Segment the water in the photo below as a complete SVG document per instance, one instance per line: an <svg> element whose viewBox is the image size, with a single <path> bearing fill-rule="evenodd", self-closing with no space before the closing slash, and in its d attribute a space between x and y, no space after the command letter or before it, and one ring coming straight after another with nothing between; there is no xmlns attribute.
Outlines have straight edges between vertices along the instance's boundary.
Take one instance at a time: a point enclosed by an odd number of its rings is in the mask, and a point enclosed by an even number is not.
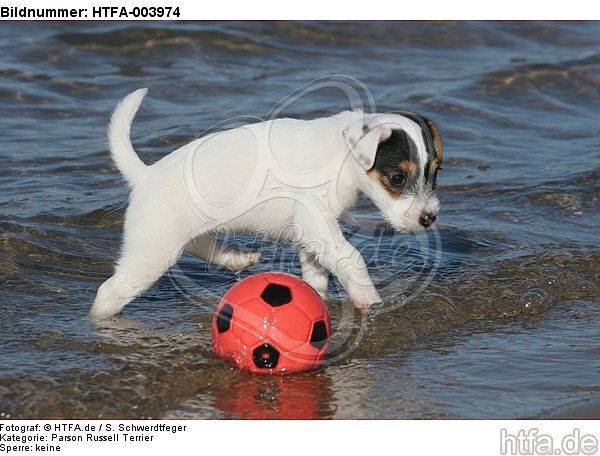
<svg viewBox="0 0 600 456"><path fill-rule="evenodd" d="M0 24L0 160L0 417L27 418L404 418L600 417L600 349L598 213L600 129L600 23L276 23L53 23ZM437 121L445 143L444 170L440 172L438 194L442 203L438 232L413 236L390 233L369 201L362 201L346 220L344 230L369 260L372 277L386 298L386 312L361 321L332 282L333 299L328 302L341 355L321 371L282 378L255 377L240 373L210 355L210 321L218 299L239 277L184 256L174 271L126 309L123 316L95 327L85 317L97 288L110 274L117 254L128 191L106 156L104 133L109 114L119 98L139 87L151 88L132 133L141 157L150 164L222 120L241 115L263 116L284 97L312 79L334 74L355 77L369 88L380 111L403 109L419 112ZM265 259L254 271L276 268L299 273L298 260L289 248L243 237L236 242L263 249ZM285 114L308 118L348 107L338 93L326 91L293 104Z"/></svg>

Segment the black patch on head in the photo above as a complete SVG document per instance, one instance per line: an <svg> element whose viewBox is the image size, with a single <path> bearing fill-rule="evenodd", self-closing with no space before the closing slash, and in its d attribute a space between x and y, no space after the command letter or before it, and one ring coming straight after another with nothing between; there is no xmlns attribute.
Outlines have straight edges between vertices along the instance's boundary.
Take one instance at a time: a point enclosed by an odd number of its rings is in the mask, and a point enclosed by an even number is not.
<svg viewBox="0 0 600 456"><path fill-rule="evenodd" d="M424 174L425 181L428 182L431 167L436 158L435 147L434 145L433 134L428 124L429 119L421 116L422 122L420 125L423 135L428 155L428 160L425 167ZM435 174L433 181L435 184Z"/></svg>
<svg viewBox="0 0 600 456"><path fill-rule="evenodd" d="M428 162L425 164L424 175L425 182L429 182L429 176L432 165L436 159L436 155L433 134L429 126L431 120L415 113L407 112L401 112L400 114L418 124L421 129L428 156ZM437 169L433 176L432 184L434 190L436 185L435 181L437 176Z"/></svg>
<svg viewBox="0 0 600 456"><path fill-rule="evenodd" d="M385 175L398 170L399 164L403 161L417 161L417 147L413 140L409 137L405 131L395 128L389 138L381 142L378 146L374 163L372 170L376 170Z"/></svg>
<svg viewBox="0 0 600 456"><path fill-rule="evenodd" d="M418 153L416 144L404 130L398 129L393 129L389 138L379 143L376 154L373 166L369 171L376 171L379 176L379 179L388 192L394 196L398 196L407 189L413 189L416 184L416 179L418 176Z"/></svg>

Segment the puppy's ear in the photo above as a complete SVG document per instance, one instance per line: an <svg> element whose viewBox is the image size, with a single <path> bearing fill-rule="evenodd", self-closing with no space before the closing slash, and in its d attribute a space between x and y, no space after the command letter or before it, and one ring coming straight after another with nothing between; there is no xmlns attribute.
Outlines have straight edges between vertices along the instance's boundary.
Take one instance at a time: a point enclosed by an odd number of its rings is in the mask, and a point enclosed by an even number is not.
<svg viewBox="0 0 600 456"><path fill-rule="evenodd" d="M441 139L440 135L436 126L434 122L429 119L423 118L428 128L431 135L434 147L435 154L436 156L436 160L438 164L442 162L443 150Z"/></svg>
<svg viewBox="0 0 600 456"><path fill-rule="evenodd" d="M347 129L343 133L347 145L354 156L365 170L369 170L373 167L376 155L377 149L380 143L390 137L392 132L390 127L382 125L374 125L372 128L365 123L364 115L353 121Z"/></svg>

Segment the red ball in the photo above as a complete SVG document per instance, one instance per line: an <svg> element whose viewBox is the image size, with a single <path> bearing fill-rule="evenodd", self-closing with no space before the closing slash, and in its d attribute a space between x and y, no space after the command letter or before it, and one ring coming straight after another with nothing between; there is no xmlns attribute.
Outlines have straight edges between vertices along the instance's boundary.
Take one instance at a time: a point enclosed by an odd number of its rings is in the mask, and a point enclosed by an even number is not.
<svg viewBox="0 0 600 456"><path fill-rule="evenodd" d="M330 324L327 309L322 299L307 283L291 275L280 273L269 272L252 275L233 286L225 295L218 307L212 326L212 350L219 356L229 361L240 369L261 374L287 374L311 370L322 365L330 336Z"/></svg>

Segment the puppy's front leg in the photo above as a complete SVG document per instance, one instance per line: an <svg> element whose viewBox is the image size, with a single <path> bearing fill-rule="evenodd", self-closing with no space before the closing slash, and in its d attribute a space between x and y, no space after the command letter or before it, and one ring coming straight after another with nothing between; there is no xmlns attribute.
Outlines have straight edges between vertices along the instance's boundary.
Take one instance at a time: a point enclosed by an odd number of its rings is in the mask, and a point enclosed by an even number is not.
<svg viewBox="0 0 600 456"><path fill-rule="evenodd" d="M381 302L381 298L376 290L370 277L364 260L358 251L346 240L340 241L338 238L331 246L324 251L316 251L318 260L337 276L355 307L365 309L374 304Z"/></svg>
<svg viewBox="0 0 600 456"><path fill-rule="evenodd" d="M317 262L321 264L338 277L355 307L365 309L376 303L380 303L381 299L378 294L368 273L366 265L361 255L344 237L335 218L328 220L322 219L315 222L313 217L306 217L306 215L299 214L297 221L300 227L300 237L299 241L302 245L302 251L313 254Z"/></svg>

